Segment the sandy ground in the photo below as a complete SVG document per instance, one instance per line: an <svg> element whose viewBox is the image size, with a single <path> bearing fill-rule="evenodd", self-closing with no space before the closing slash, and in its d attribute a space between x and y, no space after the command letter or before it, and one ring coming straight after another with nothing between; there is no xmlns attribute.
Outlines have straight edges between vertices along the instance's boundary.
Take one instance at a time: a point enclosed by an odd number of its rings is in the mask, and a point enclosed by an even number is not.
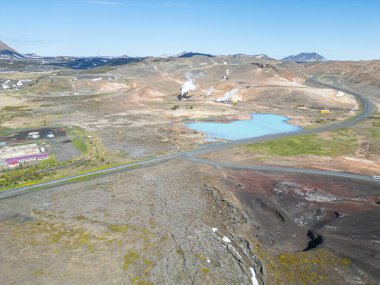
<svg viewBox="0 0 380 285"><path fill-rule="evenodd" d="M0 94L0 108L9 107L20 105L23 103L23 100L9 96L2 94Z"/></svg>
<svg viewBox="0 0 380 285"><path fill-rule="evenodd" d="M121 151L135 160L168 152L191 148L203 142L204 136L186 127L186 123L193 120L214 119L221 121L248 118L251 113L271 113L288 116L291 123L302 126L317 126L323 123L344 119L354 114L357 106L354 99L331 90L321 90L303 86L280 75L272 69L266 69L244 62L240 65L208 62L205 66L201 60L183 60L155 62L148 61L117 68L105 74L87 74L70 71L60 74L49 74L31 83L30 87L24 89L18 93L17 98L25 100L35 106L32 113L21 111L0 122L2 126L26 127L29 123L35 125L42 123L65 126L77 126L99 134L104 145L111 150ZM189 91L187 100L177 100L182 85L190 76L196 89ZM237 90L234 98L236 104L215 102L232 90ZM330 115L319 115L320 108L330 109ZM229 70L228 80L222 80Z"/></svg>

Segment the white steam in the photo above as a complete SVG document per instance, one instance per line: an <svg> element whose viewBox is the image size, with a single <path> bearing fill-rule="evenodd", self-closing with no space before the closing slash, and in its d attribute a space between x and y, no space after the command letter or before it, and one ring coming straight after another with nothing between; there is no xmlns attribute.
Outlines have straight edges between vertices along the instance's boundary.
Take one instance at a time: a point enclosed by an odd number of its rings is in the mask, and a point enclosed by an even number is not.
<svg viewBox="0 0 380 285"><path fill-rule="evenodd" d="M228 80L229 74L229 68L228 70L227 68L226 73L222 79L220 80L223 81Z"/></svg>
<svg viewBox="0 0 380 285"><path fill-rule="evenodd" d="M206 94L206 96L210 96L214 91L215 93L215 89L212 85L208 90Z"/></svg>
<svg viewBox="0 0 380 285"><path fill-rule="evenodd" d="M221 98L216 99L217 102L226 102L230 101L232 97L238 94L240 90L239 88L235 88L225 93L223 97Z"/></svg>
<svg viewBox="0 0 380 285"><path fill-rule="evenodd" d="M187 73L186 76L186 80L183 84L181 88L181 95L182 97L190 91L198 89L197 88L197 86L195 84L195 79L196 77L191 73Z"/></svg>

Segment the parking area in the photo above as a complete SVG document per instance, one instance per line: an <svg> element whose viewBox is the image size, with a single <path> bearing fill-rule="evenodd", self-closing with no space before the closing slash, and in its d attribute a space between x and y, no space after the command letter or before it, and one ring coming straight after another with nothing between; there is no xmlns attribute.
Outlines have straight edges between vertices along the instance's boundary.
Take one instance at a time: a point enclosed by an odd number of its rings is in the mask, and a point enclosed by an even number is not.
<svg viewBox="0 0 380 285"><path fill-rule="evenodd" d="M81 155L80 151L75 147L64 128L41 128L37 129L23 130L7 136L0 137L0 167L6 168L11 167L15 167L25 163L30 164L49 158L54 158L55 160L60 162L70 160Z"/></svg>

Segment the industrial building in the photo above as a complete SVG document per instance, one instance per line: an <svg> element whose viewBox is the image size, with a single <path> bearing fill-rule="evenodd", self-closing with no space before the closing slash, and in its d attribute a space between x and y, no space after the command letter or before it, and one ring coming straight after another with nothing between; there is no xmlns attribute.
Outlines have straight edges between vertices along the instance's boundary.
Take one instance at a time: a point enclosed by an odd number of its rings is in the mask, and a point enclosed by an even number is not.
<svg viewBox="0 0 380 285"><path fill-rule="evenodd" d="M15 167L19 165L20 165L20 163L32 161L48 159L49 156L48 153L38 153L40 154L36 154L23 156L12 158L5 159L5 166L11 167Z"/></svg>
<svg viewBox="0 0 380 285"><path fill-rule="evenodd" d="M37 144L26 144L28 145L10 146L0 148L0 166L15 167L20 165L20 163L48 159L49 155L47 152L42 151L38 148Z"/></svg>

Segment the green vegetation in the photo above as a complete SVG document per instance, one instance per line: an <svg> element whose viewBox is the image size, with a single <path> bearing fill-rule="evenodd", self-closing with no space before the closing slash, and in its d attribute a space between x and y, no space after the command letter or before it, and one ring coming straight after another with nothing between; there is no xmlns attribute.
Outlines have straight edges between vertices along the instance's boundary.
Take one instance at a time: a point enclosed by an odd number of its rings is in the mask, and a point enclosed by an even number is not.
<svg viewBox="0 0 380 285"><path fill-rule="evenodd" d="M138 276L129 275L129 278L132 284L133 285L153 285L153 283L144 281L139 279L141 278Z"/></svg>
<svg viewBox="0 0 380 285"><path fill-rule="evenodd" d="M41 80L37 80L29 90L33 93L40 94L44 94L54 92L58 93L59 92L68 92L72 91L71 83L70 81L70 77L66 77L60 76L60 77Z"/></svg>
<svg viewBox="0 0 380 285"><path fill-rule="evenodd" d="M87 137L86 132L82 129L78 127L69 127L71 128L67 128L67 132L72 141L73 145L80 151L82 155L84 155L88 154L91 149L90 142Z"/></svg>
<svg viewBox="0 0 380 285"><path fill-rule="evenodd" d="M59 165L59 163L55 158L54 154L50 154L48 159L40 161L38 164L38 167L41 168L49 168Z"/></svg>
<svg viewBox="0 0 380 285"><path fill-rule="evenodd" d="M29 106L21 105L17 105L19 106L6 106L1 109L0 116L0 124L2 124L6 122L13 122L16 118L20 119L21 118L25 118L31 115L32 108L31 110ZM1 127L0 130L0 136L12 134L12 131L16 130L16 128L5 128Z"/></svg>
<svg viewBox="0 0 380 285"><path fill-rule="evenodd" d="M340 258L330 251L325 249L318 249L305 252L286 252L282 253L277 256L273 256L261 248L259 244L256 244L254 250L258 257L263 263L268 273L268 283L277 285L288 284L335 284L336 279L340 278L350 271L351 260L347 258Z"/></svg>
<svg viewBox="0 0 380 285"><path fill-rule="evenodd" d="M120 231L124 232L126 228L122 226L109 225L95 220L87 219L83 216L77 216L76 221L82 221L80 225L69 222L65 223L56 219L60 214L55 212L43 209L33 209L32 213L35 219L21 224L17 223L11 230L10 235L15 239L22 239L26 238L30 242L31 246L45 247L48 252L58 253L66 250L79 249L83 252L87 251L93 253L99 248L112 244L118 248L114 250L119 251L125 250L125 246L130 244L131 240L141 240L146 234L147 230L144 228L139 228L131 225L127 240L125 236L121 236L117 233ZM155 267L155 262L141 255L146 251L150 254L154 250L150 246L158 246L152 241L147 239L148 244L143 248L127 248L125 255L120 258L120 267L130 273L134 273L129 278L134 280L133 284L151 284L147 279L151 271ZM98 225L110 227L114 231L103 231L102 232L90 230L94 227L87 227L88 223L94 223ZM46 274L43 269L36 268L32 275L37 276Z"/></svg>
<svg viewBox="0 0 380 285"><path fill-rule="evenodd" d="M94 174L90 174L80 177L73 178L62 182L57 182L57 184L56 186L62 185L64 184L77 182L86 181L96 178L102 175L102 173L96 173ZM63 178L65 177L60 177Z"/></svg>
<svg viewBox="0 0 380 285"><path fill-rule="evenodd" d="M37 277L38 276L42 276L44 274L43 269L38 269L33 271L33 276Z"/></svg>
<svg viewBox="0 0 380 285"><path fill-rule="evenodd" d="M151 261L146 259L142 262L146 265L150 266L154 263Z"/></svg>
<svg viewBox="0 0 380 285"><path fill-rule="evenodd" d="M73 144L82 154L88 157L79 157L78 159L59 162L54 158L54 155L50 154L50 158L46 160L40 161L36 165L22 164L18 167L13 169L8 169L0 174L0 191L18 187L34 185L40 183L54 180L77 174L84 174L98 170L106 169L117 165L106 160L100 153L100 149L84 130L78 127L71 127L66 129L71 139ZM0 128L0 135L8 135L25 129L16 129ZM101 174L90 174L83 177L75 178L68 180L71 182L81 181L90 179L100 175Z"/></svg>
<svg viewBox="0 0 380 285"><path fill-rule="evenodd" d="M24 168L19 168L14 170L10 170L1 174L0 175L0 184L1 186L0 191L3 191L11 189L15 187L21 187L35 185L39 183L51 181L61 179L66 177L59 174L55 171L35 172L35 169L40 169L38 164L32 167ZM91 180L97 177L107 174L107 172L101 173L96 173L90 174L91 172L99 170L107 169L112 167L122 165L119 163L115 163L92 168L75 174L84 174L84 176L68 179L64 181L55 183L54 186L59 186L65 184ZM127 170L137 169L141 166L139 164L124 168ZM47 186L42 186L33 188L33 190L39 190L47 188L52 187L52 184ZM62 163L56 165L63 165Z"/></svg>
<svg viewBox="0 0 380 285"><path fill-rule="evenodd" d="M126 225L122 225L110 224L112 225L108 225L108 227L111 231L118 232L127 232L130 228L130 226Z"/></svg>
<svg viewBox="0 0 380 285"><path fill-rule="evenodd" d="M63 244L68 247L73 248L78 247L84 245L88 245L90 237L88 233L87 233L82 229L66 229L61 230L55 230L55 232L51 235L50 240L51 242L55 243L59 243Z"/></svg>
<svg viewBox="0 0 380 285"><path fill-rule="evenodd" d="M6 106L2 108L2 111L9 112L14 112L27 111L31 111L32 109L28 106L20 105L22 106L18 105L20 106Z"/></svg>
<svg viewBox="0 0 380 285"><path fill-rule="evenodd" d="M22 227L18 228L17 227L12 231L12 235L16 238L27 235L32 236L32 244L41 244L45 245L50 243L54 244L58 244L62 247L70 249L78 248L83 246L89 249L93 248L92 247L92 242L90 241L92 237L89 232L85 229L80 227L73 227L68 225L62 224L58 224L43 220L37 220L26 223ZM33 214L38 215L43 214L34 209ZM51 216L49 214L47 217Z"/></svg>
<svg viewBox="0 0 380 285"><path fill-rule="evenodd" d="M49 159L42 161L38 164L32 166L26 167L22 165L16 169L8 170L0 174L0 185L3 187L15 187L21 184L26 184L32 181L40 181L46 178L51 177L55 175L55 171L48 171L48 169L58 165L59 163L55 159L53 155ZM5 190L4 188L0 190Z"/></svg>
<svg viewBox="0 0 380 285"><path fill-rule="evenodd" d="M17 132L17 130L15 129L10 128L0 127L0 136L6 136L11 134L15 132Z"/></svg>
<svg viewBox="0 0 380 285"><path fill-rule="evenodd" d="M370 130L371 134L371 137L374 139L378 138L380 135L380 130L378 129L372 129Z"/></svg>
<svg viewBox="0 0 380 285"><path fill-rule="evenodd" d="M86 170L80 172L77 174L85 174L91 172L103 170L106 170L110 168L120 166L125 165L126 162L112 163L108 163L101 165L92 166L88 163L84 163L85 167L86 165ZM135 164L137 165L125 166L125 169L136 169L141 167L141 165L139 164ZM133 163L133 161L129 161L129 163Z"/></svg>
<svg viewBox="0 0 380 285"><path fill-rule="evenodd" d="M326 273L331 268L340 268L343 270L349 270L350 260L346 258L340 259L328 251L323 249L312 252L292 253L284 253L279 255L277 262L288 284L324 284L329 283L330 279Z"/></svg>
<svg viewBox="0 0 380 285"><path fill-rule="evenodd" d="M359 124L352 127L353 129L358 135L360 137L361 145L365 146L365 154L367 159L373 159L373 156L377 156L380 151L380 123L377 116L373 118L365 121Z"/></svg>
<svg viewBox="0 0 380 285"><path fill-rule="evenodd" d="M340 260L341 266L342 264L344 268L347 269L348 269L352 261L348 258L344 258Z"/></svg>
<svg viewBox="0 0 380 285"><path fill-rule="evenodd" d="M87 146L86 142L79 138L74 138L72 141L73 145L83 154L86 154L88 151L88 144Z"/></svg>
<svg viewBox="0 0 380 285"><path fill-rule="evenodd" d="M336 156L353 153L357 146L357 137L356 133L349 129L345 129L333 132L329 136L316 134L295 136L257 144L251 144L244 147L255 154L269 156L297 156L306 155L329 156Z"/></svg>
<svg viewBox="0 0 380 285"><path fill-rule="evenodd" d="M79 221L84 220L86 220L86 217L83 215L78 215L80 216L76 216L75 219Z"/></svg>
<svg viewBox="0 0 380 285"><path fill-rule="evenodd" d="M131 250L124 256L124 260L123 269L128 270L129 266L137 261L139 258L140 257L137 251L133 250Z"/></svg>
<svg viewBox="0 0 380 285"><path fill-rule="evenodd" d="M87 70L79 71L77 71L77 74L105 74L110 72L111 71L116 69L116 67L108 66L103 66L99 67Z"/></svg>
<svg viewBox="0 0 380 285"><path fill-rule="evenodd" d="M14 128L2 127L1 125L0 130L0 136L4 136L13 135L15 133L26 130L25 128ZM0 123L7 120L9 118L3 118L10 114L8 113L6 113L2 111L0 113Z"/></svg>

